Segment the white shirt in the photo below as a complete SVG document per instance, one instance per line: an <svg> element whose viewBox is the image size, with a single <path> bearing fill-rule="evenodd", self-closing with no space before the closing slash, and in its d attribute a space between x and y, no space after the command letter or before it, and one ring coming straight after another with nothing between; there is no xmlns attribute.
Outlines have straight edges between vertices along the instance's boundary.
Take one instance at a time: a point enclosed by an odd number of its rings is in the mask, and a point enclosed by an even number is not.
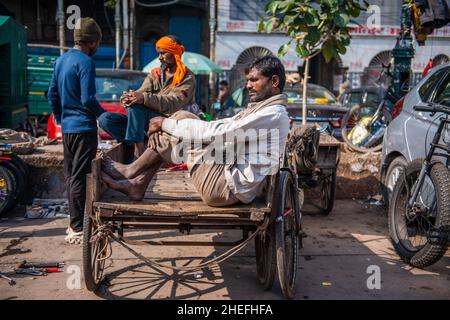
<svg viewBox="0 0 450 320"><path fill-rule="evenodd" d="M279 168L279 160L283 155L289 129L289 119L285 106L276 104L267 106L240 119L228 118L210 122L193 119L187 119L177 120L168 118L163 121L161 130L183 141L200 141L207 143L221 141L222 151L237 148L234 159L226 159L225 178L230 189L239 200L245 203L250 203L256 197L261 183L267 175L275 174ZM239 141L236 146L229 137L236 137Z"/></svg>

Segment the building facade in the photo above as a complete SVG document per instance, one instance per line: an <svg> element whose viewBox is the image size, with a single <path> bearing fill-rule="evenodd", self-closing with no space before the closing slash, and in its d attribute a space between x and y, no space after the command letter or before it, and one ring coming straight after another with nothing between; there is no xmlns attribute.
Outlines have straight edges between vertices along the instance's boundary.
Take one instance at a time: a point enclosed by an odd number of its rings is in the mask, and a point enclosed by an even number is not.
<svg viewBox="0 0 450 320"><path fill-rule="evenodd" d="M336 92L344 79L348 77L351 87L358 87L362 85L370 85L370 81L374 78L372 69L379 69L382 62L389 62L390 52L395 46L400 27L402 0L368 0L371 6L367 12L363 12L356 21L359 25L355 24L352 34L353 39L345 55L327 65L321 56L317 56L311 63L311 82L323 85ZM265 7L269 0L218 0L218 26L216 36L216 61L225 71L222 77L227 78L234 84L242 75L240 64L246 62L255 54L266 51L276 54L280 46L290 39L282 33L262 34L257 32L257 25L265 13ZM413 84L418 81L429 59L450 55L450 26L436 30L427 40L425 46L419 46L415 43L415 55L412 62ZM295 72L303 63L291 49L282 60L287 72ZM373 28L368 28L368 21L375 21L379 12L379 24Z"/></svg>

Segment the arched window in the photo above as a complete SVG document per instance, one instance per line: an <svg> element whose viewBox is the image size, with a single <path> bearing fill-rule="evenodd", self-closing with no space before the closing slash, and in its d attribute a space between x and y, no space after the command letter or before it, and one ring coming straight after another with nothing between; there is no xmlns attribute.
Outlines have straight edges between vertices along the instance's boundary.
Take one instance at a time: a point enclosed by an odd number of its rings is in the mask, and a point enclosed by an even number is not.
<svg viewBox="0 0 450 320"><path fill-rule="evenodd" d="M233 67L230 74L230 88L234 89L242 87L245 83L245 69L256 59L265 56L274 54L268 49L263 47L255 46L245 49L238 57L236 63Z"/></svg>

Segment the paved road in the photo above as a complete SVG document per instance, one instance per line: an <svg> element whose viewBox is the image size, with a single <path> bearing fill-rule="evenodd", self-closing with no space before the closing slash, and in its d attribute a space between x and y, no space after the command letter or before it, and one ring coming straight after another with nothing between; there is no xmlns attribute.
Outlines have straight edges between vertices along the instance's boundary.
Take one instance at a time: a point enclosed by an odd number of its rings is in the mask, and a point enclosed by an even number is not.
<svg viewBox="0 0 450 320"><path fill-rule="evenodd" d="M165 269L150 269L114 243L112 259L107 262L107 280L98 294L89 293L76 275L81 266L81 247L66 245L63 241L67 219L23 219L19 214L0 219L0 272L11 271L21 260L36 261L67 261L66 272L39 277L13 275L18 284L10 288L5 280L0 279L0 299L221 299L282 299L277 282L272 291L264 292L259 289L256 279L255 261L253 245L249 246L232 258L209 271L195 274L189 273L174 273ZM297 299L450 299L450 256L449 251L441 261L425 270L414 269L400 261L394 252L387 235L386 214L378 207L369 207L356 201L337 201L335 211L328 217L313 214L305 215L303 223L307 234L301 254L300 261ZM218 247L153 247L137 249L148 257L159 258L164 263L180 265L195 264L220 253L225 249ZM210 239L236 239L237 233L198 232L189 240ZM168 239L186 239L177 232L164 231L149 233L136 233L135 237L151 239L164 237ZM369 289L367 285L369 277L374 274L374 270L380 270L380 289ZM372 276L368 283L377 284Z"/></svg>

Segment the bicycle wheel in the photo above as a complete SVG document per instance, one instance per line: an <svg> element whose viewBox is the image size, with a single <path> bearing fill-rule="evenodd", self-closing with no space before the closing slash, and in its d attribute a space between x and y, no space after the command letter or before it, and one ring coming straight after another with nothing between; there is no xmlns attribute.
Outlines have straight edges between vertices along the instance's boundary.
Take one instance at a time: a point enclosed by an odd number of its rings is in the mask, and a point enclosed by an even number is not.
<svg viewBox="0 0 450 320"><path fill-rule="evenodd" d="M332 210L334 205L336 190L336 183L337 179L336 174L336 169L332 169L331 173L327 173L322 175L320 184L321 192L321 205L320 212L324 215L328 215Z"/></svg>
<svg viewBox="0 0 450 320"><path fill-rule="evenodd" d="M277 205L277 218L275 223L276 239L276 253L278 276L283 295L288 299L293 299L295 295L297 278L300 242L299 236L300 226L300 209L296 189L292 178L289 172L283 171L280 174L277 198L279 202Z"/></svg>
<svg viewBox="0 0 450 320"><path fill-rule="evenodd" d="M8 211L11 206L15 196L15 192L14 188L15 184L14 179L9 171L5 167L0 166L0 216Z"/></svg>
<svg viewBox="0 0 450 320"><path fill-rule="evenodd" d="M388 122L385 116L377 116L377 119L373 119L376 109L371 106L367 106L355 105L349 110L343 118L341 129L344 142L354 151L365 153L366 152L372 152L381 150L384 133Z"/></svg>
<svg viewBox="0 0 450 320"><path fill-rule="evenodd" d="M402 260L415 267L424 268L437 262L445 253L449 245L448 237L450 222L450 174L447 168L440 162L432 163L431 167L425 178L424 182L420 189L417 201L411 209L408 208L408 203L413 191L416 187L423 160L418 158L409 164L395 186L389 209L389 229L392 242L396 251Z"/></svg>

